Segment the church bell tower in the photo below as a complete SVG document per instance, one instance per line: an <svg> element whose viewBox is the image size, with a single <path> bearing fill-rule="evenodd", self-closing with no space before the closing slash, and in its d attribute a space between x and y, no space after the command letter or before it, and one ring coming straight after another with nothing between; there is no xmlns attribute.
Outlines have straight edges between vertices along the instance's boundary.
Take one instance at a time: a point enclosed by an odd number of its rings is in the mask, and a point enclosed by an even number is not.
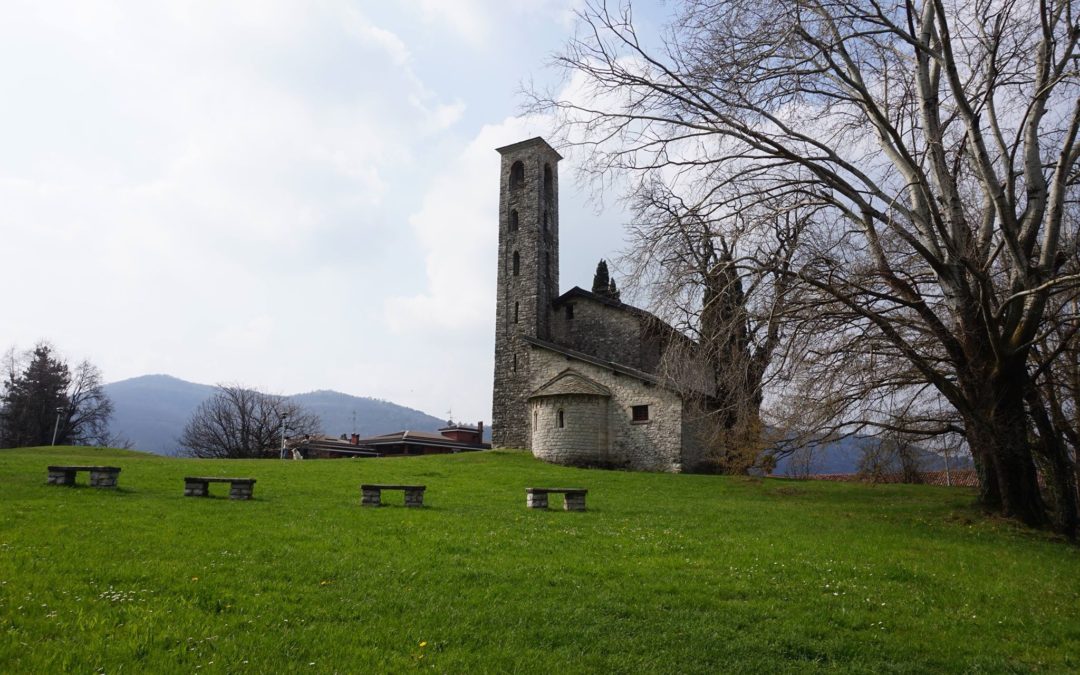
<svg viewBox="0 0 1080 675"><path fill-rule="evenodd" d="M524 338L550 339L552 303L558 296L558 186L557 163L562 157L540 136L496 149L501 155L494 382L492 422L492 447L528 448L530 435L527 404L529 392L529 346Z"/></svg>

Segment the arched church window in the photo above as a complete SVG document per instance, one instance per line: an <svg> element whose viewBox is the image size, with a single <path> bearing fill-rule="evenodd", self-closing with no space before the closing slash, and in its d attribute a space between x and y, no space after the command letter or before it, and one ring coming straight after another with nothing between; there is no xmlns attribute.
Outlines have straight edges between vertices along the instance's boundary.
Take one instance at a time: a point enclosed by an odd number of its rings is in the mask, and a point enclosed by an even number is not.
<svg viewBox="0 0 1080 675"><path fill-rule="evenodd" d="M519 317L519 302L515 302L514 309L514 318L513 320L515 324L518 323Z"/></svg>
<svg viewBox="0 0 1080 675"><path fill-rule="evenodd" d="M523 163L520 160L512 164L510 172L510 189L513 190L520 188L524 185L525 178L524 167Z"/></svg>
<svg viewBox="0 0 1080 675"><path fill-rule="evenodd" d="M544 171L544 196L546 204L552 204L554 191L553 184L553 174L550 165L545 164Z"/></svg>
<svg viewBox="0 0 1080 675"><path fill-rule="evenodd" d="M513 356L512 368L513 372L517 372L518 364L518 358L516 352Z"/></svg>
<svg viewBox="0 0 1080 675"><path fill-rule="evenodd" d="M512 210L510 214L510 223L509 228L511 232L516 232L519 228L519 216L517 210Z"/></svg>
<svg viewBox="0 0 1080 675"><path fill-rule="evenodd" d="M520 255L516 250L513 254L512 263L512 272L514 276L518 276L520 273Z"/></svg>
<svg viewBox="0 0 1080 675"><path fill-rule="evenodd" d="M565 424L564 411L560 409L557 413L557 428L564 428Z"/></svg>

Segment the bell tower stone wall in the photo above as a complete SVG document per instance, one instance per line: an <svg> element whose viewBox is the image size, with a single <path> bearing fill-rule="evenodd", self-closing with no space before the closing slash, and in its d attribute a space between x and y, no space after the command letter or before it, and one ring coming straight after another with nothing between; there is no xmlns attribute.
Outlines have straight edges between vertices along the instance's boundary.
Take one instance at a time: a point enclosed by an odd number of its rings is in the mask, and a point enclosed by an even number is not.
<svg viewBox="0 0 1080 675"><path fill-rule="evenodd" d="M497 293L492 430L492 447L528 448L530 436L528 409L530 348L523 336L551 340L552 303L558 297L559 281L558 175L557 164L562 157L540 137L496 149L501 155L498 237Z"/></svg>

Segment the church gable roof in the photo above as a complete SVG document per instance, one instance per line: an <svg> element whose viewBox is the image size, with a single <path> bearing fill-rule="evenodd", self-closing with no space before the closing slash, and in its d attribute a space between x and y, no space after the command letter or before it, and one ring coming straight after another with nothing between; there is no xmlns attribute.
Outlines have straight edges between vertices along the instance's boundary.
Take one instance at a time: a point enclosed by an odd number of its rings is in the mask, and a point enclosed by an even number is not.
<svg viewBox="0 0 1080 675"><path fill-rule="evenodd" d="M659 381L655 375L624 365L604 360L561 345L526 335L520 338L526 343L536 348L540 348L564 355L570 360L576 360L611 370L622 375L627 375L651 384L659 384Z"/></svg>
<svg viewBox="0 0 1080 675"><path fill-rule="evenodd" d="M573 369L567 368L532 393L530 398L571 394L610 397L611 393L609 389L582 375Z"/></svg>

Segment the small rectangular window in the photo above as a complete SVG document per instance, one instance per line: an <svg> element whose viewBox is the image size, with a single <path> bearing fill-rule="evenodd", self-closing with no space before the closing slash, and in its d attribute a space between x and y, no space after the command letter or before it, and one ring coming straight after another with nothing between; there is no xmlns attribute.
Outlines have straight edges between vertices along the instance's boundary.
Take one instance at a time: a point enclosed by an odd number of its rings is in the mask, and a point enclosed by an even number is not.
<svg viewBox="0 0 1080 675"><path fill-rule="evenodd" d="M564 411L560 409L557 413L557 424L558 428L564 428Z"/></svg>
<svg viewBox="0 0 1080 675"><path fill-rule="evenodd" d="M632 414L632 422L644 422L649 421L649 405L636 405L631 408Z"/></svg>
<svg viewBox="0 0 1080 675"><path fill-rule="evenodd" d="M567 304L565 308L565 316L567 320L572 320L574 317L574 304Z"/></svg>

